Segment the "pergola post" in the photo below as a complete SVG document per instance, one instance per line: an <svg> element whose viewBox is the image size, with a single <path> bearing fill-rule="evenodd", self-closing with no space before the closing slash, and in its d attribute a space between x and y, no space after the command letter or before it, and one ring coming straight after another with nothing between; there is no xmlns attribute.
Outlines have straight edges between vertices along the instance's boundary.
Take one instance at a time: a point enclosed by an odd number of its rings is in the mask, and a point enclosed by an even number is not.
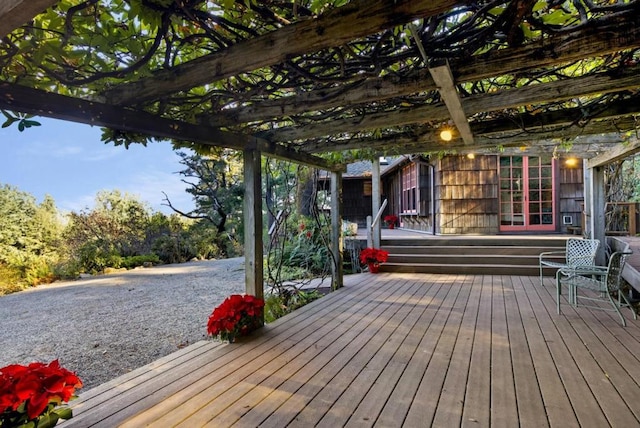
<svg viewBox="0 0 640 428"><path fill-rule="evenodd" d="M589 198L586 202L589 206L589 229L591 233L591 238L598 239L601 243L595 261L597 265L603 265L606 263L605 256L606 239L605 230L605 213L606 203L604 179L604 166L590 168L589 178Z"/></svg>
<svg viewBox="0 0 640 428"><path fill-rule="evenodd" d="M343 250L342 227L342 204L343 200L342 187L342 172L331 171L331 251L333 255L332 274L332 289L335 290L343 286Z"/></svg>
<svg viewBox="0 0 640 428"><path fill-rule="evenodd" d="M583 160L583 181L584 185L583 194L583 209L582 222L583 236L586 238L591 238L593 235L592 231L591 216L591 192L592 168L588 166L588 162L585 160Z"/></svg>
<svg viewBox="0 0 640 428"><path fill-rule="evenodd" d="M245 289L246 293L260 298L264 298L263 284L264 280L263 263L263 233L261 174L261 154L258 150L248 149L244 151L244 179L245 187L244 210L244 241L245 263Z"/></svg>
<svg viewBox="0 0 640 428"><path fill-rule="evenodd" d="M380 165L380 160L377 156L372 162L372 216L375 220L381 205L381 197L380 184L381 180ZM380 248L381 244L381 225L379 220L373 227L372 233L373 237L373 248Z"/></svg>

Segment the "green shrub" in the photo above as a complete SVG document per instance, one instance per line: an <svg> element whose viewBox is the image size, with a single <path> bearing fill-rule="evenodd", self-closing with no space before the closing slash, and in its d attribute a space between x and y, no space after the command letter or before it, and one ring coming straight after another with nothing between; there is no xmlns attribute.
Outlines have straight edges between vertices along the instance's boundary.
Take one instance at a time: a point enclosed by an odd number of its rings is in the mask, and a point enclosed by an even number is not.
<svg viewBox="0 0 640 428"><path fill-rule="evenodd" d="M53 266L53 272L55 277L66 280L70 280L77 279L82 271L83 271L82 267L78 261L68 260L69 261L60 262Z"/></svg>
<svg viewBox="0 0 640 428"><path fill-rule="evenodd" d="M266 295L264 313L266 323L270 323L283 316L323 296L317 290L306 291L291 289L285 289L283 292Z"/></svg>
<svg viewBox="0 0 640 428"><path fill-rule="evenodd" d="M184 262L196 256L187 239L181 234L172 234L163 236L156 239L152 247L152 251L157 254L161 261L167 264Z"/></svg>
<svg viewBox="0 0 640 428"><path fill-rule="evenodd" d="M52 268L45 258L34 258L24 269L23 277L29 285L34 286L41 284L50 283L57 279Z"/></svg>
<svg viewBox="0 0 640 428"><path fill-rule="evenodd" d="M78 254L80 267L84 272L93 274L101 272L106 268L120 268L122 264L122 257L112 248L106 249L97 242L88 242L79 249Z"/></svg>
<svg viewBox="0 0 640 428"><path fill-rule="evenodd" d="M160 258L155 254L148 254L146 255L142 255L126 257L122 259L121 266L125 268L130 269L140 266L142 266L146 263L156 264L160 264L161 262Z"/></svg>
<svg viewBox="0 0 640 428"><path fill-rule="evenodd" d="M14 267L9 266L5 264L0 264L0 295L9 294L15 292L20 291L28 287L28 285L22 278L20 270Z"/></svg>

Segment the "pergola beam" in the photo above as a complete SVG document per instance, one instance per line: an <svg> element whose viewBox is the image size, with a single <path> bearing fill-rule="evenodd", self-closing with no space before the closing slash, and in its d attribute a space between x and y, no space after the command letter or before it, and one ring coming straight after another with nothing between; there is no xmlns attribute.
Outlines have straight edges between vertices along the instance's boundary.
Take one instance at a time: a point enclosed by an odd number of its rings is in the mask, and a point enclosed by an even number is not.
<svg viewBox="0 0 640 428"><path fill-rule="evenodd" d="M48 8L54 5L59 0L2 0L0 3L0 40L15 29L23 25Z"/></svg>
<svg viewBox="0 0 640 428"><path fill-rule="evenodd" d="M594 23L590 31L577 31L565 33L520 47L503 49L476 58L466 59L462 62L450 61L456 81L461 83L478 80L491 76L501 75L569 62L583 58L585 53L580 46L588 47L603 56L612 53L640 47L640 23L627 21ZM349 107L409 95L419 92L435 90L436 86L427 70L421 69L406 77L388 76L354 80L336 89L325 89L307 92L299 95L263 101L228 109L204 120L211 126L221 126L275 118L340 107Z"/></svg>
<svg viewBox="0 0 640 428"><path fill-rule="evenodd" d="M572 79L570 84L563 80L485 94L474 95L462 100L465 113L472 115L483 112L502 110L530 104L561 101L578 97L636 89L640 87L640 66L633 66L616 75L605 73ZM316 138L331 134L345 133L421 123L427 121L440 121L449 119L449 111L443 103L406 109L398 109L390 112L374 113L359 117L332 121L328 123L322 122L296 127L281 128L265 133L264 137L273 141L289 141Z"/></svg>
<svg viewBox="0 0 640 428"><path fill-rule="evenodd" d="M330 11L314 19L305 20L284 27L278 30L237 43L228 48L179 65L169 70L159 70L151 77L121 85L109 91L105 94L110 104L132 104L164 97L170 94L213 82L239 74L284 62L289 58L307 53L345 44L354 40L413 20L438 14L464 2L459 0L381 0L373 2L369 0L357 0Z"/></svg>
<svg viewBox="0 0 640 428"><path fill-rule="evenodd" d="M634 138L629 144L621 144L588 160L587 165L588 168L594 168L606 165L623 159L636 153L640 152L640 141L638 138Z"/></svg>
<svg viewBox="0 0 640 428"><path fill-rule="evenodd" d="M471 146L467 146L458 139L448 143L442 143L434 129L430 128L421 134L411 135L402 134L390 135L380 138L355 138L332 142L322 141L304 145L304 150L312 152L352 150L363 147L383 152L388 150L390 154L403 154L424 151L434 151L486 149L503 146L507 147L538 140L549 140L561 138L574 138L581 135L589 135L615 133L635 129L636 122L632 115L640 113L640 99L635 98L614 102L607 108L593 116L592 120L583 126L578 125L583 113L579 108L539 115L523 114L507 120L503 119L473 124L472 129L476 142Z"/></svg>
<svg viewBox="0 0 640 428"><path fill-rule="evenodd" d="M342 170L344 166L333 164L322 158L294 150L248 135L223 131L215 128L164 118L142 111L119 107L96 102L83 100L9 83L0 83L0 109L12 110L30 114L119 130L129 132L142 133L155 138L172 139L239 150L258 149L270 156L294 161L325 170Z"/></svg>
<svg viewBox="0 0 640 428"><path fill-rule="evenodd" d="M429 66L429 71L446 106L453 122L465 144L471 145L475 142L459 95L456 89L449 64L445 60L444 64Z"/></svg>

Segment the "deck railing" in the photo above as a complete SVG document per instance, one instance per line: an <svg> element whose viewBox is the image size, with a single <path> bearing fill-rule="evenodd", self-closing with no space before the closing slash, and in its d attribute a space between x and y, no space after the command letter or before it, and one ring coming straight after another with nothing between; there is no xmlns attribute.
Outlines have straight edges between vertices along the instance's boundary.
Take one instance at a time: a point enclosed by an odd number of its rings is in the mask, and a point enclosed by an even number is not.
<svg viewBox="0 0 640 428"><path fill-rule="evenodd" d="M638 211L636 202L609 202L606 204L605 217L607 234L612 235L623 234L633 236L637 235L637 219Z"/></svg>

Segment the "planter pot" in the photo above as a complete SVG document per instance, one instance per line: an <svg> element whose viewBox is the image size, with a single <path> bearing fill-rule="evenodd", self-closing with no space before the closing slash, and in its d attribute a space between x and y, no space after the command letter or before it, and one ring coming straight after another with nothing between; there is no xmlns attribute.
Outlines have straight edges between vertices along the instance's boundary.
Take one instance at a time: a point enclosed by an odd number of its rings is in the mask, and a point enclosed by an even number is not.
<svg viewBox="0 0 640 428"><path fill-rule="evenodd" d="M388 226L389 229L393 229L395 228L395 224L394 223L390 223Z"/></svg>
<svg viewBox="0 0 640 428"><path fill-rule="evenodd" d="M379 272L379 266L381 266L377 263L368 263L368 268L370 273L374 273L374 274Z"/></svg>

